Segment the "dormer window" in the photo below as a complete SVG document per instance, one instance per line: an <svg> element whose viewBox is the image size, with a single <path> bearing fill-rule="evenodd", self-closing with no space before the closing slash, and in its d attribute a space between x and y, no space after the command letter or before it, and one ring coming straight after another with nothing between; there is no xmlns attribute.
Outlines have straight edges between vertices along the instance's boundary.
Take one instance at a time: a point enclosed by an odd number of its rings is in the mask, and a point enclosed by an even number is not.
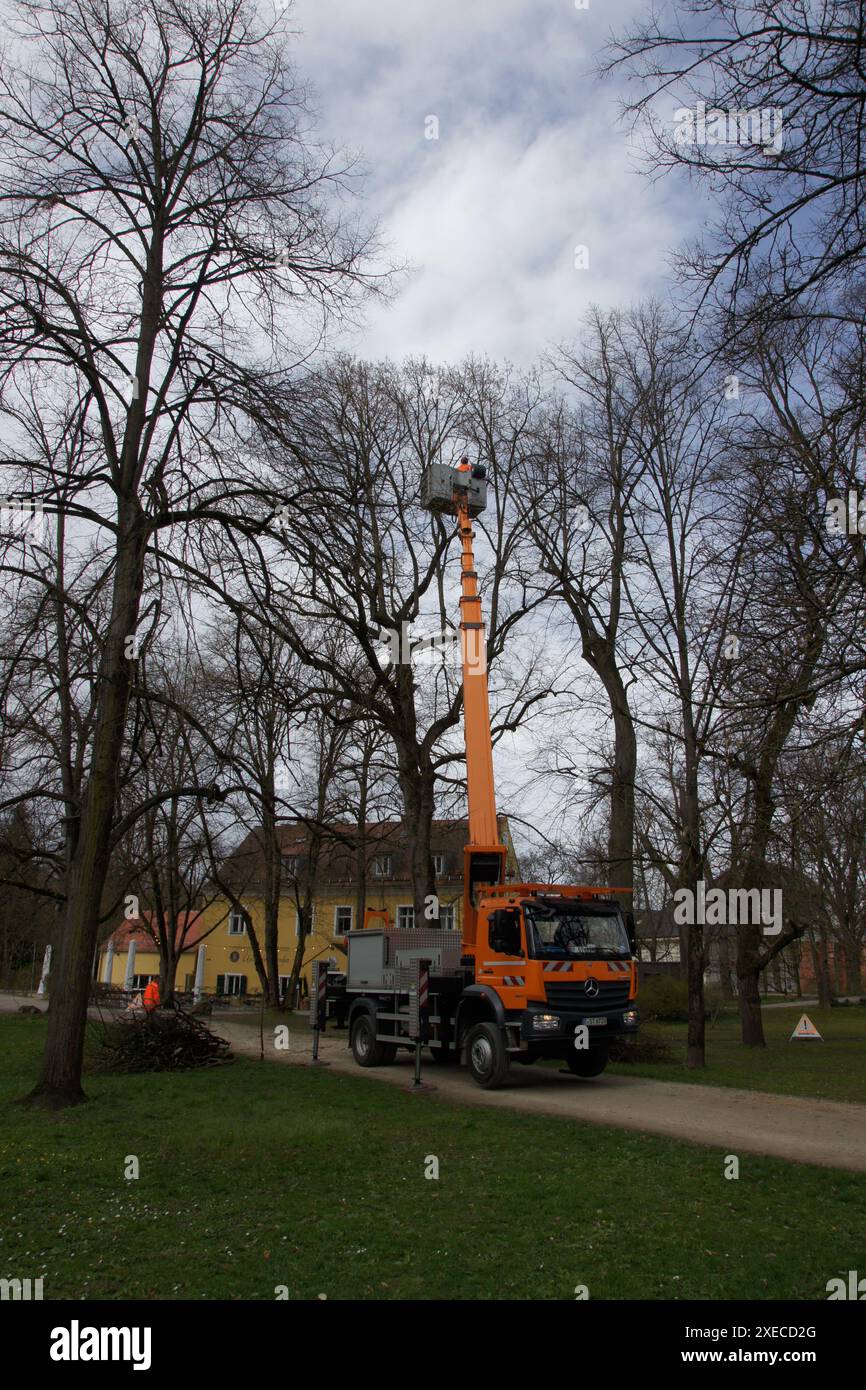
<svg viewBox="0 0 866 1390"><path fill-rule="evenodd" d="M371 873L373 877L380 878L390 878L392 875L392 855L381 855L374 858L371 863Z"/></svg>

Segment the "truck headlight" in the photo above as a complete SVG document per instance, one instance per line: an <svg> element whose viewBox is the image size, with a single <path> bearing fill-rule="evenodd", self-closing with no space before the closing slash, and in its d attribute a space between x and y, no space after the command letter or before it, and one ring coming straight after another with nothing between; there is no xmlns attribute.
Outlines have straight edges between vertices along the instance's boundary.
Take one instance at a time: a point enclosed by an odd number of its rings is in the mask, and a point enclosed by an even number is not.
<svg viewBox="0 0 866 1390"><path fill-rule="evenodd" d="M630 1010L623 1013L622 1020L624 1025L636 1025L638 1021L638 1010Z"/></svg>
<svg viewBox="0 0 866 1390"><path fill-rule="evenodd" d="M537 1014L533 1016L533 1029L536 1031L554 1031L560 1028L561 1021L558 1015L547 1014Z"/></svg>

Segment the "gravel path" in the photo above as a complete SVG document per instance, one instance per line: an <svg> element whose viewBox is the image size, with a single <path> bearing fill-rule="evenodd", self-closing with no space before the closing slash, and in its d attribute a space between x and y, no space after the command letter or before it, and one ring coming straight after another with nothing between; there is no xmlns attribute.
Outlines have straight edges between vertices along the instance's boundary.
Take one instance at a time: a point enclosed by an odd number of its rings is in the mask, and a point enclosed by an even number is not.
<svg viewBox="0 0 866 1390"><path fill-rule="evenodd" d="M437 1067L424 1053L421 1080L436 1087L436 1095L454 1102L556 1116L691 1141L720 1149L725 1154L756 1153L814 1165L866 1172L866 1106L734 1089L658 1081L639 1077L605 1076L587 1081L546 1068L514 1066L506 1089L486 1092L473 1083L464 1068ZM412 1082L412 1057L402 1051L393 1065L364 1070L356 1066L347 1047L346 1031L325 1034L319 1055L335 1071L407 1088ZM298 1023L290 1026L288 1051L275 1050L273 1033L265 1033L265 1059L292 1064L310 1064L312 1046L310 1029ZM257 1029L216 1018L213 1025L238 1053L259 1056L259 1039ZM417 1101L436 1099L425 1092Z"/></svg>

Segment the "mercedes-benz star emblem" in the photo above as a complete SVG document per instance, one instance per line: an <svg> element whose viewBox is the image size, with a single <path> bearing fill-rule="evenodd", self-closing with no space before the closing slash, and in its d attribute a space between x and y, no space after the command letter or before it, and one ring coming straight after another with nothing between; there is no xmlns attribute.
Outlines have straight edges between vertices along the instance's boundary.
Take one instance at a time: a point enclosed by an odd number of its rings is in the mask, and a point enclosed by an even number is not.
<svg viewBox="0 0 866 1390"><path fill-rule="evenodd" d="M587 996L594 997L598 995L599 991L599 985L598 981L591 977L584 982L584 989Z"/></svg>

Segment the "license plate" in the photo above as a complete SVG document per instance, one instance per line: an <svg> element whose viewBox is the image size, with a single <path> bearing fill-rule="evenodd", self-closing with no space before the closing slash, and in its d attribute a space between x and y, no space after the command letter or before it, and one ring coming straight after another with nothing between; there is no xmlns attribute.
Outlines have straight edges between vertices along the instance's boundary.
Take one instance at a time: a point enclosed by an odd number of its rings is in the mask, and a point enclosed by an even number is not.
<svg viewBox="0 0 866 1390"><path fill-rule="evenodd" d="M580 1026L606 1026L607 1022L607 1017L597 1017L588 1017L583 1020L583 1025L577 1025Z"/></svg>

